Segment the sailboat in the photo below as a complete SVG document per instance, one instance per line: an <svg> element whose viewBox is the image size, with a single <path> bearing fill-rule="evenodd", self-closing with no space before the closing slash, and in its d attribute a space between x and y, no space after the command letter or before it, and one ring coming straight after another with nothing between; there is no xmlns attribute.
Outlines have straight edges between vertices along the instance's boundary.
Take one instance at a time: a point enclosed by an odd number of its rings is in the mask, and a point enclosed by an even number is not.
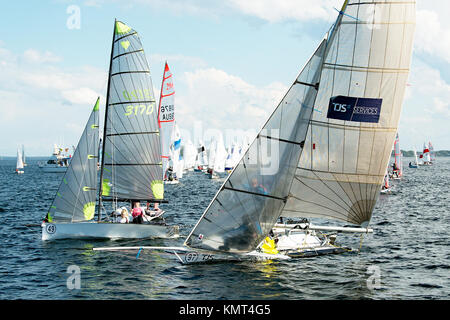
<svg viewBox="0 0 450 320"><path fill-rule="evenodd" d="M160 216L162 210L150 210L144 224L126 223L118 223L117 219L105 213L104 202L111 202L113 213L124 213L125 222L129 218L126 207L120 207L119 203L131 202L134 208L140 208L140 202L155 203L164 202L164 193L160 137L158 127L158 116L148 64L137 32L125 24L116 20L114 26L106 104L101 156L99 159L99 100L98 98L53 202L42 225L42 240L49 240L65 238L149 238L154 237L165 238L178 237L178 226L168 226L164 222L152 223L152 216ZM101 159L100 180L97 184L97 162ZM94 219L98 192L97 219Z"/></svg>
<svg viewBox="0 0 450 320"><path fill-rule="evenodd" d="M163 177L166 176L168 168L170 151L171 140L175 122L174 95L175 94L173 82L173 77L168 65L167 62L165 64L161 88L160 98L158 112L158 121L160 130L161 144L162 163L163 173Z"/></svg>
<svg viewBox="0 0 450 320"><path fill-rule="evenodd" d="M19 174L23 174L24 172L24 165L22 157L22 152L21 154L20 149L17 150L17 155L16 168L15 173Z"/></svg>
<svg viewBox="0 0 450 320"><path fill-rule="evenodd" d="M182 178L183 171L183 167L181 151L181 135L178 127L175 121L171 136L171 143L169 149L169 167L165 176L164 183L167 184L178 184L180 178Z"/></svg>
<svg viewBox="0 0 450 320"><path fill-rule="evenodd" d="M419 163L419 165L424 166L428 166L432 165L431 161L430 152L425 142L423 146L423 150L422 154L420 158L422 159L422 163Z"/></svg>
<svg viewBox="0 0 450 320"><path fill-rule="evenodd" d="M418 164L419 164L416 148L415 147L413 152L414 152L415 161L414 164L410 163L409 164L409 168L418 168Z"/></svg>
<svg viewBox="0 0 450 320"><path fill-rule="evenodd" d="M432 145L430 141L428 144L428 148L430 153L430 161L431 163L435 162L436 159L433 145Z"/></svg>
<svg viewBox="0 0 450 320"><path fill-rule="evenodd" d="M397 180L401 179L402 175L402 169L401 152L399 142L399 137L397 132L396 137L394 143L394 160L393 169L392 173L393 179Z"/></svg>
<svg viewBox="0 0 450 320"><path fill-rule="evenodd" d="M216 179L220 178L220 174L225 172L225 163L227 156L227 152L224 145L223 138L222 134L219 134L217 139L212 140L210 147L210 151L209 162L207 173L210 179Z"/></svg>
<svg viewBox="0 0 450 320"><path fill-rule="evenodd" d="M381 190L381 194L387 194L391 192L391 187L389 177L389 173L387 169L386 170L386 171L383 183Z"/></svg>
<svg viewBox="0 0 450 320"><path fill-rule="evenodd" d="M127 247L97 248L93 250L159 250L173 254L183 263L199 263L224 260L288 259L334 253L346 252L348 248L337 246L335 235L326 232L368 233L373 231L369 226L389 162L401 111L410 65L415 24L415 1L392 3L388 2L347 0L344 4L334 25L321 42L286 94L234 169L228 176L181 247ZM318 226L309 222L312 217L349 224L355 226ZM285 219L306 219L286 224Z"/></svg>
<svg viewBox="0 0 450 320"><path fill-rule="evenodd" d="M25 153L24 149L25 151L24 145L22 145L22 156L23 166L26 167L27 165L26 160Z"/></svg>

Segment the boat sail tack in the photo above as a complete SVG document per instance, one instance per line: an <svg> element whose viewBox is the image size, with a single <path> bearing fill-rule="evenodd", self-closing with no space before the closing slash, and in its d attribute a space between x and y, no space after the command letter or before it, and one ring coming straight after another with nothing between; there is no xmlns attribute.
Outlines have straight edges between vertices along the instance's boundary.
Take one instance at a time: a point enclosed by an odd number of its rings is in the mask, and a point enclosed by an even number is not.
<svg viewBox="0 0 450 320"><path fill-rule="evenodd" d="M178 236L178 226L169 227L164 224L132 224L112 223L108 217L102 220L103 202L111 201L115 210L119 202L163 202L164 192L160 135L158 117L149 68L140 39L136 31L119 21L115 21L112 45L102 146L100 179L98 189L94 182L97 178L97 164L99 145L98 132L88 147L84 147L87 133L94 129L98 130L98 100L78 146L76 150L77 160L73 157L68 171L47 217L48 224L43 224L43 240L63 238L129 238L172 237ZM93 221L95 213L95 198L97 191L99 200L97 211L97 223ZM93 117L97 119L92 125Z"/></svg>
<svg viewBox="0 0 450 320"><path fill-rule="evenodd" d="M364 227L351 229L358 232L366 232L383 182L399 120L410 63L415 25L415 1L388 2L347 0L344 4L334 25L315 51L271 116L215 196L185 241L186 251L184 262L197 261L201 253L203 258L217 255L258 256L265 257L266 251L258 252L264 239L274 231L278 217L320 218L337 220ZM274 259L284 255L281 253L268 255Z"/></svg>

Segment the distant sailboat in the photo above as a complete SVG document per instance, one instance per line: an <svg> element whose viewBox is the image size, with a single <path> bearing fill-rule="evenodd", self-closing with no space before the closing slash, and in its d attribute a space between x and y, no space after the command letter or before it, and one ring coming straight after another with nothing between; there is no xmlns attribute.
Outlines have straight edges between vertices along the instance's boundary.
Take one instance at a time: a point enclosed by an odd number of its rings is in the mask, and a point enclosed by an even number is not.
<svg viewBox="0 0 450 320"><path fill-rule="evenodd" d="M336 246L336 236L323 231L368 233L372 231L368 226L383 183L398 125L410 65L415 24L415 1L392 3L388 2L348 0L344 3L336 22L311 57L253 142L223 184L181 247L148 247L152 250L174 251L181 263L199 263L224 260L288 259L343 252L350 249ZM329 220L337 220L356 227L316 226L304 219L294 223L276 223L280 217L292 219L319 218ZM125 248L98 248L93 250L124 250ZM136 251L147 247L134 247Z"/></svg>
<svg viewBox="0 0 450 320"><path fill-rule="evenodd" d="M418 164L419 164L417 153L416 148L414 148L414 154L415 160L414 164L410 163L409 164L409 168L418 168Z"/></svg>
<svg viewBox="0 0 450 320"><path fill-rule="evenodd" d="M24 165L22 157L22 154L19 148L17 151L17 155L16 168L15 173L19 174L23 174L24 172Z"/></svg>
<svg viewBox="0 0 450 320"><path fill-rule="evenodd" d="M432 145L430 141L428 144L428 148L430 153L430 161L431 163L435 162L436 159L433 145Z"/></svg>
<svg viewBox="0 0 450 320"><path fill-rule="evenodd" d="M165 64L162 83L158 112L158 121L160 130L161 146L161 156L162 160L163 176L166 176L168 168L171 140L175 122L175 117L174 94L175 94L173 82L173 77L168 65L167 62Z"/></svg>
<svg viewBox="0 0 450 320"><path fill-rule="evenodd" d="M161 155L161 143L156 106L148 63L137 32L116 19L114 26L107 94L104 127L101 152L100 180L97 184L97 162L99 158L99 98L97 100L54 200L42 225L42 240L49 240L67 238L169 238L178 236L178 226L169 226L162 222L158 223L150 222L155 218L159 218L163 212L158 208L146 211L148 215L142 214L141 201L155 204L164 202L164 191ZM145 223L120 223L115 217L105 213L104 202L111 202L113 213L122 214L125 222L130 219L125 207L121 208L120 203L130 203ZM94 220L97 194L98 196L97 221Z"/></svg>
<svg viewBox="0 0 450 320"><path fill-rule="evenodd" d="M423 150L422 154L420 158L422 159L422 163L418 164L424 166L428 166L432 165L431 161L430 152L425 142L423 146Z"/></svg>
<svg viewBox="0 0 450 320"><path fill-rule="evenodd" d="M403 173L402 170L401 149L400 151L399 137L397 132L396 137L394 143L394 159L393 170L392 174L394 179L398 180L401 179Z"/></svg>
<svg viewBox="0 0 450 320"><path fill-rule="evenodd" d="M25 167L27 166L25 154L25 149L23 144L22 146L22 154L23 166Z"/></svg>

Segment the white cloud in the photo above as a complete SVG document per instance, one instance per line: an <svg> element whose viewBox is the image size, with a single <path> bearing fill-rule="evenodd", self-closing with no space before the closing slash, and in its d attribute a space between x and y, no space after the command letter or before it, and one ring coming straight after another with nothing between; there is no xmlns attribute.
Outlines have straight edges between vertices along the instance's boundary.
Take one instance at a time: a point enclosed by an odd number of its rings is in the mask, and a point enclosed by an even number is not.
<svg viewBox="0 0 450 320"><path fill-rule="evenodd" d="M47 51L43 53L33 49L29 49L24 52L23 56L27 62L34 63L58 62L62 60L62 58L57 56L54 54L48 51Z"/></svg>
<svg viewBox="0 0 450 320"><path fill-rule="evenodd" d="M213 68L207 68L184 73L178 81L183 88L175 97L176 118L181 128L192 129L194 124L200 121L204 130L218 129L223 132L233 130L259 130L269 115L277 105L288 88L280 83L272 83L262 87L257 87L236 76L228 74L224 71Z"/></svg>
<svg viewBox="0 0 450 320"><path fill-rule="evenodd" d="M0 148L1 155L10 154L19 145L24 144L29 155L45 155L51 151L52 144L63 140L70 144L76 144L89 114L96 99L106 88L106 72L90 67L79 67L73 70L55 65L59 60L52 52L41 52L32 48L21 54L16 54L0 46L0 102L0 136L13 138L2 141ZM43 59L47 63L42 63Z"/></svg>

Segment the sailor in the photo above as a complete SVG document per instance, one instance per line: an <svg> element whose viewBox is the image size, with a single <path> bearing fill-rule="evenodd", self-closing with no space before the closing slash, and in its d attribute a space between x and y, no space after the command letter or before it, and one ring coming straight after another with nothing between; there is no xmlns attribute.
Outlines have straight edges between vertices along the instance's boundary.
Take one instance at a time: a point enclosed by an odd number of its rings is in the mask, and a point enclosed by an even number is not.
<svg viewBox="0 0 450 320"><path fill-rule="evenodd" d="M141 224L143 223L143 218L144 212L142 208L141 209L140 204L137 200L136 202L132 202L133 209L132 210L132 215L133 219L132 223Z"/></svg>

